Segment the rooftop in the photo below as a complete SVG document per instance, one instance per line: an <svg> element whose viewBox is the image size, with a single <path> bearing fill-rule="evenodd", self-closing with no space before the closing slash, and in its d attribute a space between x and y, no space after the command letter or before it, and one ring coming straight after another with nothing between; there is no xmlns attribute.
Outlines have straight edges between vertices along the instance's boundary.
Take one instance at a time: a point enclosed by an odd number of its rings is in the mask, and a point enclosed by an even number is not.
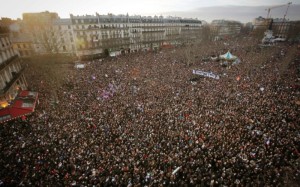
<svg viewBox="0 0 300 187"><path fill-rule="evenodd" d="M162 16L148 16L134 15L132 16L120 14L120 15L109 14L105 15L101 15L97 13L95 14L97 15L79 15L75 16L72 14L70 14L71 19L80 19L84 20L85 24L87 19L89 23L95 23L99 22L112 23L124 22L131 23L200 23L201 25L201 21L197 19L191 18L171 17L170 16L165 18Z"/></svg>

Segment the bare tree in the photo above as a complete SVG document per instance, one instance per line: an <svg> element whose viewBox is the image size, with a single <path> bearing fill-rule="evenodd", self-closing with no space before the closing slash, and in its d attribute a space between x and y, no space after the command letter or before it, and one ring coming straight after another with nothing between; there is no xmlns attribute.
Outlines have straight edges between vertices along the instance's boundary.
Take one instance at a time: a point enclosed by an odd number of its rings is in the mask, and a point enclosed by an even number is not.
<svg viewBox="0 0 300 187"><path fill-rule="evenodd" d="M251 34L253 38L259 41L261 41L263 39L265 31L266 31L266 28L260 27L255 29L254 29Z"/></svg>
<svg viewBox="0 0 300 187"><path fill-rule="evenodd" d="M40 31L37 32L37 36L41 45L43 46L47 53L58 53L63 44L62 42L63 38L62 38L64 34L63 31L59 30L52 26L46 25L47 26L43 26Z"/></svg>
<svg viewBox="0 0 300 187"><path fill-rule="evenodd" d="M44 20L34 19L36 20L24 21L25 27L26 32L32 37L33 43L38 50L43 53L51 54L58 53L63 44L64 36L64 31L58 26L54 24L54 20Z"/></svg>
<svg viewBox="0 0 300 187"><path fill-rule="evenodd" d="M199 37L202 43L203 42L205 43L212 40L212 36L210 27L208 26L210 25L204 25L202 28L200 33L200 37Z"/></svg>

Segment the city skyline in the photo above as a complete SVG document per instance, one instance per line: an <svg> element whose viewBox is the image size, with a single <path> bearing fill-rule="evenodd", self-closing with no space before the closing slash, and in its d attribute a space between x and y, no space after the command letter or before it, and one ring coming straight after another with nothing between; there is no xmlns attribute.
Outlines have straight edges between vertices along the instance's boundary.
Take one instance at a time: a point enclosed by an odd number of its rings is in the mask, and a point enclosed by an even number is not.
<svg viewBox="0 0 300 187"><path fill-rule="evenodd" d="M133 0L129 0L124 3L115 0L107 1L103 1L91 0L87 2L80 0L50 1L39 1L37 2L33 0L24 1L12 0L8 1L0 0L1 4L0 13L0 17L6 17L14 19L21 18L23 13L34 12L41 12L45 11L56 12L62 18L69 18L69 14L78 15L95 14L96 12L100 14L106 14L110 13L118 15L123 14L149 16L159 15L166 16L177 16L191 18L195 18L209 22L215 19L229 19L244 22L248 22L259 16L266 16L267 13L266 8L280 5L284 5L289 2L285 0L264 0L260 1L256 0L252 1L238 0L227 0L223 1L219 0L206 1L186 0L147 0L143 1ZM292 3L287 14L286 19L299 20L300 3L291 0ZM271 16L281 18L284 16L287 6L282 6L271 10Z"/></svg>

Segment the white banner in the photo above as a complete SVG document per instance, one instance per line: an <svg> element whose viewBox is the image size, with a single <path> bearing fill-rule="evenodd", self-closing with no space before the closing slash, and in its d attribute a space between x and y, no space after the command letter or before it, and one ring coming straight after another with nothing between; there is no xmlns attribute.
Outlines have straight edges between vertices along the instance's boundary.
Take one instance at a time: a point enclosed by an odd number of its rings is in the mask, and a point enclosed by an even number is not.
<svg viewBox="0 0 300 187"><path fill-rule="evenodd" d="M199 70L193 70L193 74L195 74L207 77L217 79L221 78L218 76L220 75L216 75L210 72L206 72Z"/></svg>
<svg viewBox="0 0 300 187"><path fill-rule="evenodd" d="M80 69L82 69L86 66L83 64L77 64L76 63L75 68Z"/></svg>

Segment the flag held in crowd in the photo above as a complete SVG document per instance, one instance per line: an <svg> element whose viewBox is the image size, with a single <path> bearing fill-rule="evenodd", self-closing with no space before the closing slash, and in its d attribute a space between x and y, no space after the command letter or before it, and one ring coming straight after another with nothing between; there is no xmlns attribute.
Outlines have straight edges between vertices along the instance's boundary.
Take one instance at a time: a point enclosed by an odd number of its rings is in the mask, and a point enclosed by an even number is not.
<svg viewBox="0 0 300 187"><path fill-rule="evenodd" d="M115 84L109 83L108 88L103 90L101 94L102 99L108 99L112 97L116 92L117 90L117 86L113 85Z"/></svg>

